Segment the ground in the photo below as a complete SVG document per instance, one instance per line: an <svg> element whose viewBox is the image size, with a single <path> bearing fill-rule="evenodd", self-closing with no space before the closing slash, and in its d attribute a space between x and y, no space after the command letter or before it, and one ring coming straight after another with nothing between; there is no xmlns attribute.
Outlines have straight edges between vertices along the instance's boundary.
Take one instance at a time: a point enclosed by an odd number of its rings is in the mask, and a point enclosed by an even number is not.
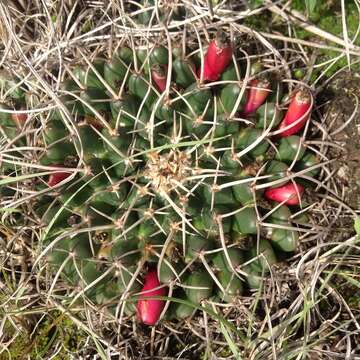
<svg viewBox="0 0 360 360"><path fill-rule="evenodd" d="M326 124L330 133L334 132L332 139L343 148L342 149L332 148L329 154L330 157L337 160L331 167L336 173L338 181L343 183L345 196L344 200L348 205L354 209L358 209L360 204L360 114L359 110L360 82L360 78L358 74L353 74L346 72L332 80L327 88L326 93L328 96L328 103L325 107L325 114ZM347 121L348 125L344 127ZM350 118L352 119L349 123Z"/></svg>

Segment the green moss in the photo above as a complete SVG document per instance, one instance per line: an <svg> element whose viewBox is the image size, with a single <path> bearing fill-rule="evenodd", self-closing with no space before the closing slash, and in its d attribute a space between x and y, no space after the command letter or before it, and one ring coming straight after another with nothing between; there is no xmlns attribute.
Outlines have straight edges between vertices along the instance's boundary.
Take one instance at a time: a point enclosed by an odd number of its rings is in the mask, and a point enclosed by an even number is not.
<svg viewBox="0 0 360 360"><path fill-rule="evenodd" d="M318 1L313 14L309 15L309 20L314 23L317 27L341 38L343 38L343 32L342 15L340 3L341 2L329 0L327 1ZM355 37L359 22L359 16L357 8L353 1L348 1L345 6L347 27L349 39ZM317 62L319 64L336 58L339 54L339 52L328 50L320 50ZM335 62L335 64L326 72L326 76L330 76L340 69L347 66L348 64L347 58L345 56ZM303 40L310 40L314 41L314 35L311 33L301 28L295 27L296 37ZM294 0L292 3L292 8L305 14L306 14L305 2L302 0ZM360 71L360 66L357 64L352 66L352 70L356 71ZM360 45L360 36L357 36L353 44ZM334 44L328 41L328 45L334 46ZM320 72L324 71L325 67L318 70ZM313 73L315 79L319 74Z"/></svg>
<svg viewBox="0 0 360 360"><path fill-rule="evenodd" d="M309 18L310 21L323 30L342 38L343 36L342 12L338 2L328 1L319 1L313 14ZM354 2L347 2L345 8L348 34L349 38L353 38L356 34L359 21L359 17L358 10ZM297 0L292 2L292 8L305 14L306 14L306 11L303 0ZM308 39L314 36L313 34L301 29L297 29L297 36L302 39ZM358 36L355 40L355 44L360 45L360 37Z"/></svg>
<svg viewBox="0 0 360 360"><path fill-rule="evenodd" d="M8 351L3 351L0 355L0 360L20 360L24 358L24 354L28 340L27 334L22 333L14 339L8 349Z"/></svg>
<svg viewBox="0 0 360 360"><path fill-rule="evenodd" d="M307 12L305 0L294 0L290 3L293 9L302 13L313 23L318 27L343 39L343 30L341 2L333 0L322 1L318 0L313 12L309 15ZM285 23L277 16L272 15L270 12L263 12L260 17L258 14L244 18L244 24L253 29L259 31L270 31L273 26L275 30L281 31ZM347 28L349 39L355 37L359 22L359 16L357 7L353 1L348 1L345 5ZM323 63L329 60L334 59L339 55L340 52L328 50L319 50L319 55L317 59L317 64ZM299 27L294 27L296 37L303 40L314 41L320 40L315 35ZM347 66L347 59L345 55L335 63L331 68L327 70L325 75L329 77L341 68ZM319 70L313 74L315 80L324 69L325 71L326 66L317 69ZM360 71L360 65L353 65L351 70ZM360 46L360 35L354 41L355 44ZM331 42L326 42L330 46L337 46ZM312 47L310 50L313 51Z"/></svg>
<svg viewBox="0 0 360 360"><path fill-rule="evenodd" d="M322 16L329 16L329 12L339 11L341 10L341 6L339 1L335 0L317 0L313 10L310 15L308 13L305 0L292 0L291 5L292 8L309 16L309 20L313 22L318 22Z"/></svg>
<svg viewBox="0 0 360 360"><path fill-rule="evenodd" d="M320 28L339 37L343 36L343 31L342 16L341 9L337 9L335 6L331 7L325 6L323 5L308 19ZM359 16L358 11L356 5L352 3L346 5L346 17L347 27L349 38L351 38L355 36L357 29L359 20ZM300 29L297 32L298 37L302 39L307 39L313 36L312 34L304 30ZM298 7L294 6L295 9L304 12L305 10ZM360 37L357 37L356 42L358 45L360 42Z"/></svg>
<svg viewBox="0 0 360 360"><path fill-rule="evenodd" d="M30 339L30 334L23 332L19 333L17 337L11 342L7 352L0 353L0 360L21 360L27 358L36 360L45 358L47 354L50 354L52 350L56 345L61 344L61 351L52 359L57 360L69 360L75 357L71 355L76 353L81 349L81 345L86 337L85 333L78 329L71 319L57 312L54 312L40 323L34 336ZM6 323L5 327L10 337L15 334L15 329L13 329L10 323Z"/></svg>
<svg viewBox="0 0 360 360"><path fill-rule="evenodd" d="M233 353L230 348L231 347L225 346L224 346L219 353L219 356L226 358L226 357L230 357Z"/></svg>
<svg viewBox="0 0 360 360"><path fill-rule="evenodd" d="M262 13L260 17L257 13L257 15L249 16L244 19L244 25L248 26L248 27L257 31L267 31L269 27L269 22L271 22L271 14L266 12Z"/></svg>

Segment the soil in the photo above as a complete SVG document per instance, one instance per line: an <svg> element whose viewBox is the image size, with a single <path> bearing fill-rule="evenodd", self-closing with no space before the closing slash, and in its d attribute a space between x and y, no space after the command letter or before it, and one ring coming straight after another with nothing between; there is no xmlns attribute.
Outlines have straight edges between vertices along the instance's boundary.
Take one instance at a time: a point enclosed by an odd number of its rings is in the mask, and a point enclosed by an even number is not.
<svg viewBox="0 0 360 360"><path fill-rule="evenodd" d="M326 127L330 135L327 140L335 143L341 146L341 148L330 147L327 155L329 159L337 159L330 165L330 170L334 171L334 181L339 187L344 189L344 196L341 200L355 211L360 216L360 112L360 74L352 73L343 73L338 76L327 86L326 93L319 94L320 103L322 98L328 103L322 111L326 123ZM347 239L355 234L354 227L354 217L352 213L348 211L343 211L332 225L331 235L328 241L339 241ZM333 285L337 288L354 312L360 310L360 303L358 293L358 287L349 283L342 278L335 276ZM348 271L358 276L359 272L358 268L349 266ZM352 115L353 119L344 127L344 124L349 120ZM342 131L335 133L339 129ZM335 203L333 207L338 207Z"/></svg>
<svg viewBox="0 0 360 360"><path fill-rule="evenodd" d="M340 185L344 186L345 192L343 201L354 210L360 210L360 100L360 75L356 74L342 73L333 80L329 85L325 94L320 94L330 100L324 109L324 116L328 130L330 135L328 140L333 141L342 147L342 149L338 149L334 147L329 148L328 158L337 160L331 165L331 169L335 171L335 181ZM354 113L357 106L358 108L351 122L344 127L344 125ZM337 132L339 128L341 131Z"/></svg>

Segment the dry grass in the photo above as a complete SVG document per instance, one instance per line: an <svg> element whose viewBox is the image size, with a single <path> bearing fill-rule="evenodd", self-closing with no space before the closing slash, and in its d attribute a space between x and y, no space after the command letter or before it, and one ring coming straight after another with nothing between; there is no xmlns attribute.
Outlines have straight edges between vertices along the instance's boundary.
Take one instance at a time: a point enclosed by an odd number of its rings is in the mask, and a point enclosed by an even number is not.
<svg viewBox="0 0 360 360"><path fill-rule="evenodd" d="M359 358L360 317L359 298L354 291L360 291L360 253L359 240L348 225L360 212L345 203L344 187L332 169L331 148L342 148L333 138L337 131L329 128L321 104L316 104L314 120L304 131L305 145L317 152L321 158L319 180L308 177L306 171L289 174L288 180L298 177L313 181L313 188L307 195L309 199L310 222L295 228L301 232L299 249L293 258L274 266L268 280L260 291L241 297L232 305L206 301L197 315L182 322L164 322L152 329L139 326L135 320L124 317L121 310L117 316L111 316L87 300L79 289L71 289L49 271L44 260L45 250L41 246L43 234L39 220L32 208L39 194L33 187L32 179L49 174L56 169L38 164L38 158L42 150L41 139L47 109L61 107L68 127L76 132L73 119L59 99L59 84L75 62L89 62L101 53L110 54L124 42L146 46L151 42L165 42L170 48L174 39L204 51L203 45L220 26L231 32L245 59L265 58L267 72L281 71L290 92L298 83L292 80L293 70L300 65L308 69L307 84L315 93L322 88L322 75L310 84L313 62L307 51L316 47L334 49L347 58L360 55L360 51L347 36L345 25L343 39L335 37L294 17L298 15L287 11L286 3L266 1L264 6L250 11L237 2L203 0L171 2L173 8L183 3L188 9L186 20L159 23L157 7L153 11L154 26L146 28L137 24L134 18L143 11L141 7L133 13L127 11L128 5L138 3L121 1L40 0L30 1L15 0L0 4L0 69L18 80L17 86L28 88L27 103L30 107L17 112L26 112L29 116L19 136L27 138L27 146L16 149L20 155L11 154L12 145L1 139L1 161L18 164L17 177L0 176L0 186L9 182L14 191L13 196L0 198L1 221L0 240L0 359L6 359L13 343L25 334L35 334L46 316L56 313L53 323L57 325L65 314L81 331L82 336L75 345L76 357L80 359L90 355L104 359L352 359ZM253 14L259 16L268 9L284 19L289 30L289 35L258 32L243 25L241 20ZM30 358L57 359L60 353L70 360L70 350L64 348L64 338L60 333L46 352ZM313 42L301 41L292 36L291 28L295 24L315 33ZM358 121L358 98L354 94L354 110L345 125ZM199 146L214 140L210 132L205 140L192 143L194 153ZM75 173L86 173L81 154L79 163L71 170ZM29 341L25 350L33 351L39 344ZM242 83L245 90L249 75L248 71ZM256 187L269 187L277 182L269 182ZM266 224L266 219L259 218L259 226ZM337 226L345 226L343 233L337 231ZM186 139L177 139L179 148ZM209 174L215 180L221 173ZM6 99L7 93L1 93L1 100ZM241 276L243 269L234 269ZM270 133L265 131L259 141ZM321 64L324 71L329 64ZM28 357L24 351L20 356Z"/></svg>

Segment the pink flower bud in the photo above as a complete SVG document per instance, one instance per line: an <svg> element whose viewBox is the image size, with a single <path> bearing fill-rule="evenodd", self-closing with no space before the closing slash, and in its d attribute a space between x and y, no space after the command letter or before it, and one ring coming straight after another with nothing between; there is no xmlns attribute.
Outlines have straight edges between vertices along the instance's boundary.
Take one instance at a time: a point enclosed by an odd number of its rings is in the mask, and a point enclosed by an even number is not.
<svg viewBox="0 0 360 360"><path fill-rule="evenodd" d="M167 67L163 67L159 65L154 65L151 70L151 75L153 83L155 84L157 88L160 92L164 92L166 88L167 76Z"/></svg>
<svg viewBox="0 0 360 360"><path fill-rule="evenodd" d="M17 123L22 123L26 121L28 117L29 116L25 113L12 113L11 116L13 121Z"/></svg>
<svg viewBox="0 0 360 360"><path fill-rule="evenodd" d="M223 33L219 33L216 39L211 41L208 48L207 52L204 58L204 81L216 81L231 62L232 54L232 48L229 42L224 38ZM199 71L200 76L201 71Z"/></svg>
<svg viewBox="0 0 360 360"><path fill-rule="evenodd" d="M71 172L62 171L58 171L53 173L49 176L49 178L47 182L48 186L52 187L64 180L71 175ZM51 165L54 166L60 167L63 165Z"/></svg>
<svg viewBox="0 0 360 360"><path fill-rule="evenodd" d="M280 187L274 188L269 188L265 190L264 196L269 200L275 201L279 203L285 201L284 204L289 205L298 205L301 200L301 196L304 192L304 188L302 185L290 182Z"/></svg>
<svg viewBox="0 0 360 360"><path fill-rule="evenodd" d="M281 137L285 137L293 135L300 131L303 128L310 117L313 103L311 94L308 90L304 89L296 92L291 101L287 111L284 118L280 124L279 129L287 129L278 134ZM293 124L293 126L289 125Z"/></svg>
<svg viewBox="0 0 360 360"><path fill-rule="evenodd" d="M144 284L142 291L137 303L137 315L140 321L148 325L155 325L159 318L165 305L165 301L157 299L152 299L152 297L157 296L166 296L168 290L164 287L159 288L161 285L157 275L157 270L150 270L145 277Z"/></svg>
<svg viewBox="0 0 360 360"><path fill-rule="evenodd" d="M269 90L270 86L269 81L265 79L263 80L254 79L250 81L250 88L247 93L246 102L243 111L243 117L249 115L255 112L265 101L267 97L271 91Z"/></svg>

